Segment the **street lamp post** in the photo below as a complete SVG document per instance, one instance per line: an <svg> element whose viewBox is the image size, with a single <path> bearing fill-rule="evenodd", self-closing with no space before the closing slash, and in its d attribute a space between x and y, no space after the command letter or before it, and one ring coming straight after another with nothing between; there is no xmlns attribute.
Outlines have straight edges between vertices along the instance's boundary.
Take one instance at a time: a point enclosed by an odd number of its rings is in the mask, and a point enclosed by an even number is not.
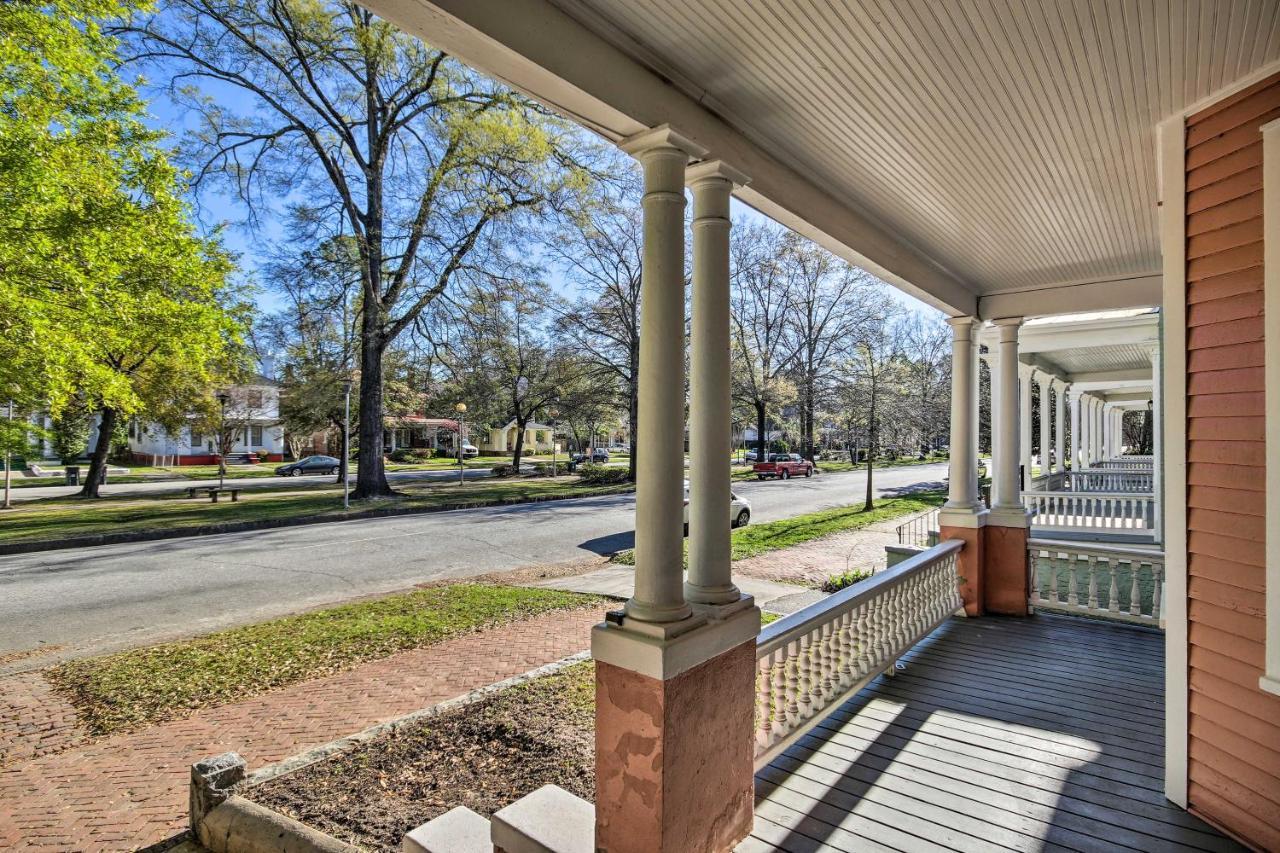
<svg viewBox="0 0 1280 853"><path fill-rule="evenodd" d="M229 395L226 391L222 391L217 394L217 399L220 405L219 461L219 490L223 489L226 469L226 452L229 448L229 443L226 431L226 407L229 400Z"/></svg>
<svg viewBox="0 0 1280 853"><path fill-rule="evenodd" d="M460 402L455 405L455 410L458 414L458 429L457 450L459 470L459 485L463 484L464 480L464 451L463 447L464 441L464 417L467 407L465 403Z"/></svg>
<svg viewBox="0 0 1280 853"><path fill-rule="evenodd" d="M343 381L344 399L344 425L342 455L341 463L339 467L343 483L343 501L344 511L349 509L349 472L350 418L350 397L353 383L349 378Z"/></svg>

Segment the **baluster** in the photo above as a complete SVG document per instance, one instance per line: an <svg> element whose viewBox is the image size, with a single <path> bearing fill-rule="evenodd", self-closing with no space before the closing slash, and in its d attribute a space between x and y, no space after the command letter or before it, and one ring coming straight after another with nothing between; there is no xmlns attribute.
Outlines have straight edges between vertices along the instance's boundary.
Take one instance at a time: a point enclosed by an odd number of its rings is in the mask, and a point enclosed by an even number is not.
<svg viewBox="0 0 1280 853"><path fill-rule="evenodd" d="M771 679L773 654L771 653L758 659L756 714L756 731L757 753L761 752L770 746L769 734L772 726L773 712L771 701L773 694Z"/></svg>
<svg viewBox="0 0 1280 853"><path fill-rule="evenodd" d="M1104 558L1108 565L1110 577L1108 610L1113 613L1119 613L1118 588L1118 561L1110 558Z"/></svg>
<svg viewBox="0 0 1280 853"><path fill-rule="evenodd" d="M1099 610L1099 605L1097 575L1097 556L1091 554L1087 556L1088 566L1088 609L1093 610Z"/></svg>
<svg viewBox="0 0 1280 853"><path fill-rule="evenodd" d="M814 679L813 664L813 630L800 637L799 670L799 678L797 702L802 720L808 720L815 711L815 704L813 700Z"/></svg>
<svg viewBox="0 0 1280 853"><path fill-rule="evenodd" d="M1047 571L1048 593L1048 599L1051 604L1058 604L1060 600L1059 591L1059 583L1057 559L1054 551L1046 551L1044 555L1045 566Z"/></svg>
<svg viewBox="0 0 1280 853"><path fill-rule="evenodd" d="M800 657L801 641L793 640L787 644L786 675L786 696L787 700L786 711L789 730L794 730L802 721L800 704L801 692Z"/></svg>
<svg viewBox="0 0 1280 853"><path fill-rule="evenodd" d="M1030 576L1033 593L1034 598L1038 601L1044 600L1040 577L1040 551L1037 549L1031 549L1029 554L1030 564Z"/></svg>
<svg viewBox="0 0 1280 853"><path fill-rule="evenodd" d="M1140 561L1130 560L1129 562L1131 577L1131 585L1129 611L1131 615L1141 615L1141 606L1139 580L1139 569L1141 565Z"/></svg>
<svg viewBox="0 0 1280 853"><path fill-rule="evenodd" d="M1152 604L1151 613L1152 619L1158 623L1161 616L1161 601L1163 564L1158 562L1152 562L1151 565L1153 586L1152 587Z"/></svg>
<svg viewBox="0 0 1280 853"><path fill-rule="evenodd" d="M787 663L789 659L789 645L774 650L770 672L770 678L772 698L771 707L773 714L769 741L770 745L779 741L789 730L788 684Z"/></svg>
<svg viewBox="0 0 1280 853"><path fill-rule="evenodd" d="M1068 581L1068 604L1073 607L1079 605L1079 601L1077 583L1077 562L1073 554L1065 554L1067 569L1069 574Z"/></svg>
<svg viewBox="0 0 1280 853"><path fill-rule="evenodd" d="M824 708L834 693L835 681L834 683L835 667L833 649L833 623L829 621L822 626L819 648L819 662L821 677L820 687L821 693L821 704Z"/></svg>
<svg viewBox="0 0 1280 853"><path fill-rule="evenodd" d="M875 629L873 619L873 609L871 603L863 603L859 608L857 619L857 647L856 672L858 680L865 677L872 671L872 640Z"/></svg>
<svg viewBox="0 0 1280 853"><path fill-rule="evenodd" d="M855 668L853 635L855 614L851 611L846 611L841 617L839 636L839 681L841 690L847 689L855 680L854 676Z"/></svg>

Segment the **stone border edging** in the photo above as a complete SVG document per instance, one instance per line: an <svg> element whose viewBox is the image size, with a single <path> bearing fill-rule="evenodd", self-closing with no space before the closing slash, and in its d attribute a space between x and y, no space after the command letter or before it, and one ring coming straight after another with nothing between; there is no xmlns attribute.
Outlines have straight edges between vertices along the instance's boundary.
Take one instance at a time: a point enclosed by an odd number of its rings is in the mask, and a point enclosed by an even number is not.
<svg viewBox="0 0 1280 853"><path fill-rule="evenodd" d="M76 536L58 540L41 540L0 543L0 556L108 545L193 537L287 527L419 514L587 498L634 492L634 484L625 487L584 495L549 495L518 499L502 499L491 501L466 501L428 508L398 507L385 507L366 510L341 517L319 516L307 516L214 524L191 527Z"/></svg>
<svg viewBox="0 0 1280 853"><path fill-rule="evenodd" d="M465 707L509 688L559 671L575 664L591 659L591 651L583 651L510 678L472 690L459 696L374 725L355 733L312 748L296 755L263 767L249 774L240 787L242 791L303 768L344 750L411 723L436 716L458 708Z"/></svg>

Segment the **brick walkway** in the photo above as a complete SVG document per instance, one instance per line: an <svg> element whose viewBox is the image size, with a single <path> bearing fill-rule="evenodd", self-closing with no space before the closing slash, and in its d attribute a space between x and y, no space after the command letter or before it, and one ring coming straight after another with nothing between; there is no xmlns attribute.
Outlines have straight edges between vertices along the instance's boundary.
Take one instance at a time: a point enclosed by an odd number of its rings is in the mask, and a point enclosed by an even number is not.
<svg viewBox="0 0 1280 853"><path fill-rule="evenodd" d="M39 851L126 851L158 842L185 828L189 766L201 758L233 750L244 756L252 770L381 722L510 677L588 648L590 626L600 620L601 608L553 613L366 664L349 672L300 684L252 699L198 712L189 718L87 743L66 707L35 672L0 679L0 748L12 753L0 771L0 848Z"/></svg>

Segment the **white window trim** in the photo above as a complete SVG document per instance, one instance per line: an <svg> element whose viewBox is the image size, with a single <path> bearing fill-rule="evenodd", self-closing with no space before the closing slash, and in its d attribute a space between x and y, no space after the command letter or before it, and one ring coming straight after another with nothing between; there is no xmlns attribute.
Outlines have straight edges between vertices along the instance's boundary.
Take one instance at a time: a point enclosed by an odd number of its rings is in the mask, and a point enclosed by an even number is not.
<svg viewBox="0 0 1280 853"><path fill-rule="evenodd" d="M1265 666L1258 685L1263 690L1280 696L1280 535L1271 535L1280 531L1280 461L1280 385L1280 119L1262 126L1263 151L1264 297L1264 339L1265 435L1266 461L1265 528L1267 532L1265 546L1266 569L1265 580L1266 611L1265 616Z"/></svg>

